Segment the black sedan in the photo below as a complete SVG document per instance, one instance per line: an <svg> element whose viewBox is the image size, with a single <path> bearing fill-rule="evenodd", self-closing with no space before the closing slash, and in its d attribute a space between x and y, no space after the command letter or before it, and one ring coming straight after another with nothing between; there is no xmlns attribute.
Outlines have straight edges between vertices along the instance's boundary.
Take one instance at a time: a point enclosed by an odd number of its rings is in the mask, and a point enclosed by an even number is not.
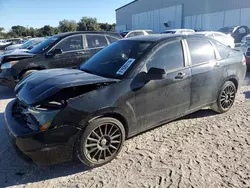
<svg viewBox="0 0 250 188"><path fill-rule="evenodd" d="M69 32L52 36L38 45L33 48L28 52L20 52L8 54L0 56L0 85L2 85L10 87L14 87L20 80L24 78L28 75L39 70L49 69L56 68L78 68L82 62L87 60L101 49L118 40L122 38L118 33L106 32Z"/></svg>
<svg viewBox="0 0 250 188"><path fill-rule="evenodd" d="M105 164L115 158L122 148L124 140L144 131L158 126L205 107L210 107L218 113L227 112L233 105L236 94L244 79L246 72L246 63L243 54L238 51L231 49L216 41L207 37L176 35L153 35L121 40L100 51L81 66L80 70L59 69L40 71L29 76L16 86L15 90L17 98L8 104L5 114L6 125L8 133L18 151L38 164L52 164L70 160L76 155L85 165L93 167Z"/></svg>

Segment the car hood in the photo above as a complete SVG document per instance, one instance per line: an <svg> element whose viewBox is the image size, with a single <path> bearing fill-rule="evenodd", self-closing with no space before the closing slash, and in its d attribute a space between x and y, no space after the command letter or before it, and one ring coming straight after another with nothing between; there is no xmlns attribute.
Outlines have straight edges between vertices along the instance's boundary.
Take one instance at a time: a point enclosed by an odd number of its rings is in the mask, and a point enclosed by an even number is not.
<svg viewBox="0 0 250 188"><path fill-rule="evenodd" d="M6 54L3 54L0 59L0 64L11 61L21 60L22 59L31 58L37 55L35 54L34 54L22 51L16 51L14 52L13 52L9 54L10 53Z"/></svg>
<svg viewBox="0 0 250 188"><path fill-rule="evenodd" d="M24 49L15 49L11 50L8 50L3 53L3 55L8 54L13 54L18 53L27 52L30 50Z"/></svg>
<svg viewBox="0 0 250 188"><path fill-rule="evenodd" d="M44 100L53 95L62 89L77 86L81 86L93 84L118 82L120 80L110 78L106 78L99 76L87 73L80 70L72 69L52 69L48 70L45 70L37 72L29 76L18 84L15 89L16 94L18 99L28 105L34 105Z"/></svg>
<svg viewBox="0 0 250 188"><path fill-rule="evenodd" d="M21 44L14 44L16 45L11 45L5 48L8 50L16 49L21 47L23 45Z"/></svg>

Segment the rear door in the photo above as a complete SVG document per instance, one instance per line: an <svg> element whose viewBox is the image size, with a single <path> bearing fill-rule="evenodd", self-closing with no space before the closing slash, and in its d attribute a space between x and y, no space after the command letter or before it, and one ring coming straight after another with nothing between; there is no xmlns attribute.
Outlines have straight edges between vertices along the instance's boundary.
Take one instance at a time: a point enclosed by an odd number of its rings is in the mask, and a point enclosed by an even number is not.
<svg viewBox="0 0 250 188"><path fill-rule="evenodd" d="M83 37L85 37L85 42L86 48L84 52L86 56L86 60L93 56L94 55L99 51L105 47L108 46L108 42L105 36L106 35L94 34L87 34Z"/></svg>
<svg viewBox="0 0 250 188"><path fill-rule="evenodd" d="M83 35L81 34L76 34L78 35L73 35L65 38L60 41L53 47L51 51L55 50L53 49L58 49L62 50L62 54L58 54L48 58L50 68L62 68L66 67L73 68L77 68L81 63L85 61L86 57L85 53L84 55Z"/></svg>
<svg viewBox="0 0 250 188"><path fill-rule="evenodd" d="M217 64L216 53L212 44L208 39L188 38L187 43L190 52L191 70L192 77L191 78L191 100L190 109L195 109L210 103L214 101L215 89L217 85L217 82L220 77L219 70L219 64Z"/></svg>

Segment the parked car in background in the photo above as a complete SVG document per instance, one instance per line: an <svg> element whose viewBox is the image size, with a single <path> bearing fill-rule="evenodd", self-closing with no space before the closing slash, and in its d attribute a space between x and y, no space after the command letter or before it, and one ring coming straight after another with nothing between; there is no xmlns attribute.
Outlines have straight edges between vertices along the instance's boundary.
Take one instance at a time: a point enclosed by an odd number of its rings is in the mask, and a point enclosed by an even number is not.
<svg viewBox="0 0 250 188"><path fill-rule="evenodd" d="M2 44L2 46L0 42L0 50L4 50L7 46L15 44L20 44L21 43L23 39L21 38L15 38L11 39L7 39L5 40L5 44Z"/></svg>
<svg viewBox="0 0 250 188"><path fill-rule="evenodd" d="M22 44L18 44L9 46L5 48L5 50L3 54L8 54L16 52L27 51L31 50L33 47L39 44L46 39L44 38L34 38L32 39L31 39Z"/></svg>
<svg viewBox="0 0 250 188"><path fill-rule="evenodd" d="M69 67L67 68L77 68L83 62L84 62L100 50L106 46L122 38L118 33L106 32L69 32L52 36L27 52L16 53L6 54L1 57L0 63L1 67L0 78L0 84L10 87L14 87L16 83L30 74L39 70L48 69Z"/></svg>
<svg viewBox="0 0 250 188"><path fill-rule="evenodd" d="M201 32L212 31L210 29L194 29L195 32Z"/></svg>
<svg viewBox="0 0 250 188"><path fill-rule="evenodd" d="M195 31L191 29L170 29L172 30L167 30L163 32L160 33L162 34L188 34L196 32Z"/></svg>
<svg viewBox="0 0 250 188"><path fill-rule="evenodd" d="M138 36L148 35L152 34L152 30L134 30L132 31L123 32L122 31L121 36L123 36L123 38L128 38Z"/></svg>
<svg viewBox="0 0 250 188"><path fill-rule="evenodd" d="M46 40L44 37L43 40L36 41L33 45L29 46L23 46L22 48L16 49L5 51L4 51L3 55L9 54L13 53L11 54L16 54L24 52L28 52L33 48L40 44L42 41Z"/></svg>
<svg viewBox="0 0 250 188"><path fill-rule="evenodd" d="M241 42L241 49L243 53L244 53L246 57L246 61L248 69L249 71L250 67L250 34L244 37L243 38Z"/></svg>
<svg viewBox="0 0 250 188"><path fill-rule="evenodd" d="M236 26L232 27L224 27L218 30L220 32L224 33L233 37L235 41L235 43L240 43L243 37L249 34L250 33L250 29L246 26Z"/></svg>
<svg viewBox="0 0 250 188"><path fill-rule="evenodd" d="M5 47L11 45L11 42L7 42L6 40L0 40L0 50L6 49L5 48Z"/></svg>
<svg viewBox="0 0 250 188"><path fill-rule="evenodd" d="M19 83L15 90L17 98L9 103L5 111L5 118L7 130L18 151L29 157L37 164L50 164L68 161L75 155L87 166L96 167L108 163L117 156L121 149L125 139L147 130L158 126L205 107L210 107L219 114L226 112L233 106L236 94L244 80L246 72L245 56L240 52L225 46L216 40L205 37L193 35L152 35L150 36L143 36L120 40L102 50L91 58L77 70L69 69L60 69L40 71L31 75Z"/></svg>
<svg viewBox="0 0 250 188"><path fill-rule="evenodd" d="M223 33L219 32L208 31L206 32L198 32L193 34L196 35L204 36L208 37L213 38L217 40L226 46L230 47L231 48L235 48L234 38L229 35L227 35Z"/></svg>

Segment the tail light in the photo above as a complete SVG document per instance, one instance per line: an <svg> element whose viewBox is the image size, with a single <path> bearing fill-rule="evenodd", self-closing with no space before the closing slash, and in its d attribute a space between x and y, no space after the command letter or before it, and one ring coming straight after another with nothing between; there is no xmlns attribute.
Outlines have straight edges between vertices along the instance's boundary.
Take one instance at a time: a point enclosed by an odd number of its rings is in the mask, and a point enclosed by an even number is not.
<svg viewBox="0 0 250 188"><path fill-rule="evenodd" d="M242 62L243 63L241 64L246 65L246 59L243 55Z"/></svg>

